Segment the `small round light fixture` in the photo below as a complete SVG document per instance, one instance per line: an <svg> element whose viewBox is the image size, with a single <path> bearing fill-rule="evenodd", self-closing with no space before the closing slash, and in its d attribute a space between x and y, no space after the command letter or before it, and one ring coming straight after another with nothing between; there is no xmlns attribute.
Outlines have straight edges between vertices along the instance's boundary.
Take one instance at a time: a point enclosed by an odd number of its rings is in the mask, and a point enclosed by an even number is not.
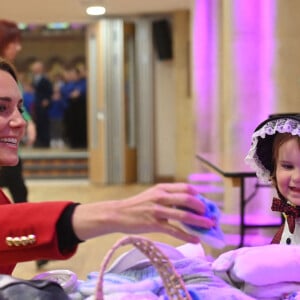
<svg viewBox="0 0 300 300"><path fill-rule="evenodd" d="M101 15L105 14L106 11L104 7L102 6L90 6L86 9L86 13L89 15L95 15L93 16Z"/></svg>

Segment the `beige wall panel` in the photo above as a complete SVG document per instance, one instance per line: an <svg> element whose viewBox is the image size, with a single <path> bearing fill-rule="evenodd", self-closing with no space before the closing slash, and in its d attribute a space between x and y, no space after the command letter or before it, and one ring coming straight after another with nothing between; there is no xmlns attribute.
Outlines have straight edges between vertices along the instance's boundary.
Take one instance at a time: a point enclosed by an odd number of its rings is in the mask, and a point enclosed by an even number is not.
<svg viewBox="0 0 300 300"><path fill-rule="evenodd" d="M92 50L97 52L95 61L92 61L95 67L94 71L89 70L89 75L96 78L91 78L88 83L88 132L89 168L89 179L94 183L105 183L105 170L106 166L105 159L105 140L104 99L103 71L103 67L101 47L101 23L99 22L90 26L87 35L87 49L88 47L88 40L92 35L95 40L96 49ZM92 51L87 51L87 61L90 61ZM92 95L96 95L97 99L92 100Z"/></svg>
<svg viewBox="0 0 300 300"><path fill-rule="evenodd" d="M277 112L300 112L300 33L300 20L299 16L300 6L300 1L294 0L289 1L279 0L277 2L277 45L278 43L277 52L277 68L276 72L278 101L278 105Z"/></svg>
<svg viewBox="0 0 300 300"><path fill-rule="evenodd" d="M190 80L191 76L190 61L190 56L191 52L190 45L190 11L178 11L173 14L173 23L174 63L175 85L176 122L175 126L176 130L175 136L176 154L176 162L175 179L178 181L186 180L188 174L190 174L194 167L195 147L195 122L193 108L193 102L190 94L191 84Z"/></svg>

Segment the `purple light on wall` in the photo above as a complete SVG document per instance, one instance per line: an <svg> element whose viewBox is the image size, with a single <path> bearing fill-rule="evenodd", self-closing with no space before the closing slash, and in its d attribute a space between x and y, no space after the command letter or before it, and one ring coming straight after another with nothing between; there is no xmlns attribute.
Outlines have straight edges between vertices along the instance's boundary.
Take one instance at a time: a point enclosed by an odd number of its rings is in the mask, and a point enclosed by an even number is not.
<svg viewBox="0 0 300 300"><path fill-rule="evenodd" d="M197 134L196 139L196 148L202 151L207 151L209 146L209 140L211 137L210 133L211 115L211 104L209 101L211 97L212 85L215 83L212 77L213 71L211 66L212 56L212 39L213 37L211 33L212 28L210 23L211 21L211 7L212 1L208 0L195 0L194 4L193 27L193 72L195 100L196 126L196 130ZM201 138L197 137L201 136Z"/></svg>
<svg viewBox="0 0 300 300"><path fill-rule="evenodd" d="M196 144L197 150L211 152L216 143L218 130L217 122L222 119L224 112L219 111L222 105L230 105L232 119L229 127L232 132L233 141L239 141L240 153L244 153L249 145L250 137L253 130L259 122L273 112L275 108L275 85L273 81L275 38L275 13L276 3L272 0L238 0L227 3L227 7L218 5L218 1L210 0L195 0L193 14L193 73L197 139ZM220 93L218 80L220 72L226 72L218 61L219 56L224 60L230 61L218 50L224 48L231 49L230 54L232 65L228 71L228 83L232 84L232 95L227 104L221 102L225 100L220 98ZM228 5L232 12L232 19L223 21L220 17L222 13L221 9L228 9ZM228 34L230 45L223 45L218 48L218 43L224 40L222 34ZM225 24L230 32L218 32L219 27ZM227 80L226 76L223 80Z"/></svg>
<svg viewBox="0 0 300 300"><path fill-rule="evenodd" d="M233 50L235 87L235 106L232 111L236 117L232 127L235 128L233 134L239 143L238 148L243 154L248 150L250 138L254 129L260 121L266 118L274 109L274 85L271 72L273 69L275 40L273 31L275 26L274 17L274 12L275 2L271 0L264 1L258 0L244 1L234 1L233 24Z"/></svg>
<svg viewBox="0 0 300 300"><path fill-rule="evenodd" d="M252 135L254 130L260 122L268 117L275 110L275 85L272 72L274 70L275 32L275 15L276 1L270 0L263 1L259 0L237 0L233 2L233 25L232 32L234 75L234 106L232 112L235 117L232 121L231 144L235 143L234 146L229 145L230 153L235 152L245 157L249 149ZM266 189L258 192L256 195L247 205L246 215L261 215L266 216L271 213L269 199L271 199L271 190ZM246 190L252 190L256 180L254 179L248 179L246 183ZM267 199L262 202L261 199Z"/></svg>
<svg viewBox="0 0 300 300"><path fill-rule="evenodd" d="M205 60L207 55L208 37L208 22L207 1L203 0L196 0L194 8L193 25L193 57L194 85L195 91L197 95L201 95L204 91L203 92L203 87L207 77L205 75L207 70L205 67L207 60Z"/></svg>
<svg viewBox="0 0 300 300"><path fill-rule="evenodd" d="M261 70L260 61L260 27L262 20L260 19L259 0L255 0L247 1L243 0L241 1L234 1L232 7L233 11L232 36L232 50L234 86L234 95L232 111L233 118L231 127L232 129L232 144L234 139L237 143L234 150L243 153L247 153L253 128L253 122L257 124L257 114L260 109L260 74ZM232 146L229 145L229 154L233 151Z"/></svg>
<svg viewBox="0 0 300 300"><path fill-rule="evenodd" d="M260 116L262 120L266 118L270 113L276 113L277 104L276 93L276 85L274 81L274 74L273 73L275 69L276 39L275 40L276 17L276 5L275 1L271 0L260 1L261 11L261 18L263 21L261 24L261 32L262 36L261 49L261 76L260 80L261 86L261 99L263 100L261 104L261 112Z"/></svg>
<svg viewBox="0 0 300 300"><path fill-rule="evenodd" d="M197 151L204 151L219 155L217 151L224 152L224 159L229 166L233 166L237 160L243 160L249 149L253 131L256 126L271 113L276 112L276 94L273 71L275 70L275 24L276 0L241 0L223 1L221 6L220 1L208 0L194 0L193 33L193 69L195 100L196 124L196 143ZM268 201L255 201L263 199L271 199L269 189L265 189L247 205L247 216L251 214L264 216L270 212ZM225 193L225 205L227 210L234 210L237 205L231 205L235 196ZM214 128L219 120L221 121L219 132L223 136L213 138ZM253 182L247 181L246 191L253 191ZM218 80L219 76L223 80L222 84L225 88L221 90ZM222 144L219 150L217 144L218 140L222 140ZM220 49L225 49L226 53L216 51ZM218 111L223 107L225 111ZM222 57L219 63L218 56ZM222 43L219 48L218 43Z"/></svg>

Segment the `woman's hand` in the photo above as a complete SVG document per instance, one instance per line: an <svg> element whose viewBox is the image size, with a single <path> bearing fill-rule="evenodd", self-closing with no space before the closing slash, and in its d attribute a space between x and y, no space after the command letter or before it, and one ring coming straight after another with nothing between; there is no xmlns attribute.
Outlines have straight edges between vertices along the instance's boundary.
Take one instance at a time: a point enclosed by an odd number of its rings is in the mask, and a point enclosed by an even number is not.
<svg viewBox="0 0 300 300"><path fill-rule="evenodd" d="M79 239L84 240L101 235L115 232L130 233L134 234L143 233L158 232L165 233L187 242L199 243L199 238L184 231L176 222L180 222L205 228L210 228L215 225L214 221L203 216L205 209L203 203L195 197L196 192L191 185L184 183L172 183L168 184L158 184L135 196L123 200L107 201L95 203L78 205L73 216L73 224L74 230ZM181 206L194 211L192 212L180 209Z"/></svg>

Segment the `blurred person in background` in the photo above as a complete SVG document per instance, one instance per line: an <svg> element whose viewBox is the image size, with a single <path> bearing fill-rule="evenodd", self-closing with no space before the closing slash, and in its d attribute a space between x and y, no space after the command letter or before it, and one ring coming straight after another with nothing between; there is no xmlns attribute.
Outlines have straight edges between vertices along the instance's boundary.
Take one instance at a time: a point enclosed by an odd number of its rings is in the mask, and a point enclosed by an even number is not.
<svg viewBox="0 0 300 300"><path fill-rule="evenodd" d="M64 148L64 116L66 105L66 104L63 98L60 90L61 90L60 84L56 83L54 83L53 90L53 94L51 100L51 106L49 110L50 132L50 147L53 148L60 148L58 149Z"/></svg>
<svg viewBox="0 0 300 300"><path fill-rule="evenodd" d="M41 60L37 60L31 64L31 70L33 78L34 98L34 113L37 132L37 136L35 146L39 148L49 148L50 144L50 127L49 112L51 105L51 100L53 92L53 87L51 82L48 78L44 68L44 64Z"/></svg>
<svg viewBox="0 0 300 300"><path fill-rule="evenodd" d="M65 121L66 139L71 149L72 148L86 148L87 144L87 131L86 104L86 79L85 75L77 66L72 66L65 69L65 84L62 88L62 94L67 104L65 114Z"/></svg>
<svg viewBox="0 0 300 300"><path fill-rule="evenodd" d="M26 75L22 73L18 73L18 78L20 83L22 87L22 91L24 103L24 107L25 109L30 115L33 119L34 107L34 88L33 88L30 76Z"/></svg>

